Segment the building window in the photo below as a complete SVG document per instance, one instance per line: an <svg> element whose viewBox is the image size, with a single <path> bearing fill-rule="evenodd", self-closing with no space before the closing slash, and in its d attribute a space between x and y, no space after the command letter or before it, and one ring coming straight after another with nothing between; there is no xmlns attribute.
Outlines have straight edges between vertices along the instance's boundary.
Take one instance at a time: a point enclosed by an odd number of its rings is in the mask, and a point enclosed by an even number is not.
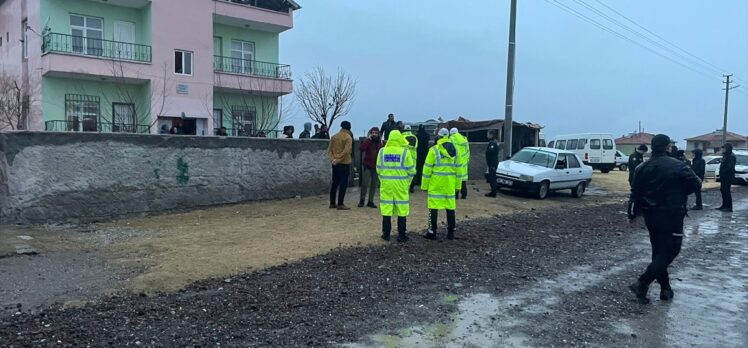
<svg viewBox="0 0 748 348"><path fill-rule="evenodd" d="M193 53L188 51L175 50L175 68L174 70L175 74L184 75L192 75L192 59Z"/></svg>
<svg viewBox="0 0 748 348"><path fill-rule="evenodd" d="M72 51L75 53L99 56L103 55L102 41L103 37L103 19L101 18L70 14L70 18Z"/></svg>
<svg viewBox="0 0 748 348"><path fill-rule="evenodd" d="M223 127L223 110L221 109L213 109L213 127L216 129Z"/></svg>
<svg viewBox="0 0 748 348"><path fill-rule="evenodd" d="M130 103L112 103L112 132L119 132L136 133L136 123L135 121L136 117L134 104Z"/></svg>
<svg viewBox="0 0 748 348"><path fill-rule="evenodd" d="M28 30L28 22L26 18L22 21L23 43L22 49L23 59L27 59L29 55L29 42L28 37L29 39Z"/></svg>
<svg viewBox="0 0 748 348"><path fill-rule="evenodd" d="M256 131L256 111L254 107L243 106L233 105L232 108L233 127L235 132L240 136L253 136Z"/></svg>
<svg viewBox="0 0 748 348"><path fill-rule="evenodd" d="M98 96L71 94L65 94L65 115L68 131L97 131L100 111L100 99Z"/></svg>
<svg viewBox="0 0 748 348"><path fill-rule="evenodd" d="M231 47L232 72L246 74L252 74L252 64L254 60L254 43L240 40L232 40Z"/></svg>

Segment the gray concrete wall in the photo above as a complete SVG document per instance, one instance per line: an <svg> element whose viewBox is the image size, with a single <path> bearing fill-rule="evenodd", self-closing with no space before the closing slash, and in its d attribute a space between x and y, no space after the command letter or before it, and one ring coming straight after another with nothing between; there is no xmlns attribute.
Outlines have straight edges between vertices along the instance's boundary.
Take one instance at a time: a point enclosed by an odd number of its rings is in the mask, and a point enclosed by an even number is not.
<svg viewBox="0 0 748 348"><path fill-rule="evenodd" d="M31 223L99 221L120 217L256 200L286 198L302 195L321 194L329 189L330 167L326 157L327 140L298 140L143 135L129 134L49 133L20 132L16 133L0 133L0 223Z"/></svg>

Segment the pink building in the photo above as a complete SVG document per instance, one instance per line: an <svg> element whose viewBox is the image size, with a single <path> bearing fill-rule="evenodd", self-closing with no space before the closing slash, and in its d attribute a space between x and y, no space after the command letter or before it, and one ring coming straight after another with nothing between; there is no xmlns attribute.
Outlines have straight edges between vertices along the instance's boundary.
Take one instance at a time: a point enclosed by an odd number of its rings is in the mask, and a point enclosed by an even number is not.
<svg viewBox="0 0 748 348"><path fill-rule="evenodd" d="M301 7L290 0L0 0L0 75L17 82L22 91L22 110L18 128L34 130L157 133L165 131L182 134L211 135L225 132L229 135L252 136L273 133L278 129L279 98L292 92L291 67L279 63L279 34L293 27L293 13Z"/></svg>

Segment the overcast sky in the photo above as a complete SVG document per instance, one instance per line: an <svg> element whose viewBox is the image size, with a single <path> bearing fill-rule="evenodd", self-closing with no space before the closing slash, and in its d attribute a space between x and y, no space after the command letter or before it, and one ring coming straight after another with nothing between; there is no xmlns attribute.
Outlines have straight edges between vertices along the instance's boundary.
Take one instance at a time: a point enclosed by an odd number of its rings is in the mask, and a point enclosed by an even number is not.
<svg viewBox="0 0 748 348"><path fill-rule="evenodd" d="M353 123L355 134L360 135L371 126L380 126L390 111L400 120L419 121L440 116L449 120L461 115L472 120L503 118L504 113L509 7L509 0L430 0L401 1L299 0L302 9L295 14L295 28L281 35L281 63L291 63L296 79L318 65L332 72L341 67L358 81L356 102L348 119ZM617 136L635 131L640 119L646 132L665 133L679 140L721 128L724 98L720 74L678 57L672 58L704 72L707 76L696 73L582 20L544 0L520 0L518 7L514 121L540 123L548 136L578 132L608 132ZM649 34L602 6L602 2L649 30L713 65L735 75L744 87L731 91L729 130L748 135L748 0L705 1L701 0L557 0L594 20L664 54L668 52L619 27L583 6L587 4L657 40ZM298 134L306 118L299 109L294 122Z"/></svg>

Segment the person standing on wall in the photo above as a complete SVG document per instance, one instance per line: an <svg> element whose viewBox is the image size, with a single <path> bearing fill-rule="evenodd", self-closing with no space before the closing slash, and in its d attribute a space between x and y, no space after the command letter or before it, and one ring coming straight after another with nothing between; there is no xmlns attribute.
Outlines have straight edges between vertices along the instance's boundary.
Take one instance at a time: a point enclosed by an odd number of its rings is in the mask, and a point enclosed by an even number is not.
<svg viewBox="0 0 748 348"><path fill-rule="evenodd" d="M496 197L497 195L498 189L496 172L499 161L499 145L496 136L497 132L494 130L489 130L487 136L489 140L485 155L486 155L486 161L488 169L488 175L487 179L489 182L491 191L484 196L491 197Z"/></svg>
<svg viewBox="0 0 748 348"><path fill-rule="evenodd" d="M691 164L691 168L694 172L700 179L703 183L705 176L705 166L706 164L703 158L703 153L701 149L696 149L692 151L694 156L693 160ZM695 193L695 197L696 201L694 206L690 209L695 210L703 210L701 190L697 190Z"/></svg>
<svg viewBox="0 0 748 348"><path fill-rule="evenodd" d="M459 179L458 152L454 145L450 142L449 131L445 128L438 130L438 138L435 145L428 152L424 166L421 189L427 192L427 199L430 218L430 226L424 237L433 240L437 240L437 230L438 210L442 209L446 210L448 229L447 239L455 239L456 219L455 213L456 207L456 198L454 192L460 188L461 183Z"/></svg>
<svg viewBox="0 0 748 348"><path fill-rule="evenodd" d="M416 185L420 186L422 178L423 168L425 161L429 148L430 135L426 131L423 125L419 125L416 135L418 141L416 150L417 154L417 158L416 165L417 171L416 176L413 181Z"/></svg>
<svg viewBox="0 0 748 348"><path fill-rule="evenodd" d="M377 156L380 150L383 146L382 141L379 135L379 130L376 126L370 129L366 139L359 145L359 149L362 155L362 176L360 191L360 199L357 207L364 207L364 202L368 191L368 202L366 206L373 208L378 208L373 202L376 188L379 182L377 174Z"/></svg>
<svg viewBox="0 0 748 348"><path fill-rule="evenodd" d="M722 157L719 169L720 183L720 190L722 198L722 205L716 209L725 212L733 212L733 205L731 193L731 186L736 174L736 165L737 159L733 152L733 144L727 143L722 146Z"/></svg>
<svg viewBox="0 0 748 348"><path fill-rule="evenodd" d="M381 125L381 129L380 130L384 140L388 140L390 132L396 129L396 125L397 123L395 120L394 114L390 113L389 115L388 113L388 119Z"/></svg>
<svg viewBox="0 0 748 348"><path fill-rule="evenodd" d="M407 217L409 213L409 185L416 173L414 156L410 154L409 145L400 132L396 130L390 133L390 137L384 148L380 149L376 161L377 170L381 184L380 189L380 210L383 218L381 238L386 241L390 241L391 225L391 216L397 216L398 242L407 242L409 239L407 235Z"/></svg>
<svg viewBox="0 0 748 348"><path fill-rule="evenodd" d="M629 173L629 178L628 179L630 186L633 185L634 174L637 167L644 162L643 155L648 151L648 147L644 144L640 144L635 152L630 155L628 161L628 165L627 165Z"/></svg>
<svg viewBox="0 0 748 348"><path fill-rule="evenodd" d="M408 144L409 151L408 153L413 159L415 163L417 160L417 154L418 140L416 136L412 133L410 125L404 125L402 135ZM409 189L410 193L414 192L415 181L411 180Z"/></svg>
<svg viewBox="0 0 748 348"><path fill-rule="evenodd" d="M311 136L312 123L311 122L307 122L305 123L304 124L304 130L300 133L299 138L299 139L303 139L310 138Z"/></svg>
<svg viewBox="0 0 748 348"><path fill-rule="evenodd" d="M323 125L320 125L318 132L311 138L318 139L329 139L329 134L327 126Z"/></svg>
<svg viewBox="0 0 748 348"><path fill-rule="evenodd" d="M652 138L652 158L636 168L628 208L629 224L633 222L639 215L643 215L652 247L652 260L642 275L629 288L636 296L641 304L649 303L647 295L650 284L656 279L661 286L660 299L664 301L672 299L674 294L670 285L667 268L674 260L681 250L683 235L683 221L687 212L687 196L701 189L701 181L686 163L679 161L668 154L671 139L662 133Z"/></svg>
<svg viewBox="0 0 748 348"><path fill-rule="evenodd" d="M450 131L450 137L451 141L457 149L458 155L458 163L460 170L458 179L461 181L461 186L455 193L457 199L466 199L468 191L467 187L468 171L470 156L470 149L468 139L461 134L460 134L457 128L452 128Z"/></svg>
<svg viewBox="0 0 748 348"><path fill-rule="evenodd" d="M341 124L341 130L331 138L328 148L328 157L332 166L332 183L330 193L330 209L347 210L351 210L344 203L345 196L350 174L350 169L352 161L352 153L353 135L351 131L351 123L344 120Z"/></svg>

